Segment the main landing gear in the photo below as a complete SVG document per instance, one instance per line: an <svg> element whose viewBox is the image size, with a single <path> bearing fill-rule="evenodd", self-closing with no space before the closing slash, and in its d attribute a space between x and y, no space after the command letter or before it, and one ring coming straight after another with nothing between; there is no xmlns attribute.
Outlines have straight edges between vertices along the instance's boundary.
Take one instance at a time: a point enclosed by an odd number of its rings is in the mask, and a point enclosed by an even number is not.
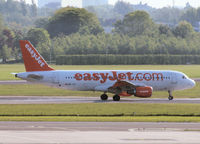
<svg viewBox="0 0 200 144"><path fill-rule="evenodd" d="M116 94L116 95L113 96L113 101L120 101L120 96Z"/></svg>
<svg viewBox="0 0 200 144"><path fill-rule="evenodd" d="M101 100L105 101L106 100L108 99L108 95L104 93L104 94L101 95Z"/></svg>
<svg viewBox="0 0 200 144"><path fill-rule="evenodd" d="M168 91L169 95L168 99L171 100L173 100L172 92L170 91Z"/></svg>
<svg viewBox="0 0 200 144"><path fill-rule="evenodd" d="M108 95L105 93L100 96L101 100L106 101L108 99ZM116 95L113 96L113 101L120 101L120 96L116 94Z"/></svg>

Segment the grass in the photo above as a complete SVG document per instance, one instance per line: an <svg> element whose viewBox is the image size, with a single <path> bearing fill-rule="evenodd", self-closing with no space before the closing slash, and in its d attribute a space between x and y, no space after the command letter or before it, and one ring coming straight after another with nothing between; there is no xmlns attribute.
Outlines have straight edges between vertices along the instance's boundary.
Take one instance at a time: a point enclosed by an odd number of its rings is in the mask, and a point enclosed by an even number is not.
<svg viewBox="0 0 200 144"><path fill-rule="evenodd" d="M49 104L27 105L0 105L0 121L70 121L105 122L105 121L110 122L122 122L120 121L127 122L200 122L200 104L110 104L102 103L100 104L53 104L55 105Z"/></svg>
<svg viewBox="0 0 200 144"><path fill-rule="evenodd" d="M85 91L87 92L79 91L72 91L56 88L54 88L42 85L30 84L27 84L23 85L0 85L0 96L89 96L98 97L103 93L99 92L95 92ZM181 91L177 91L173 93L174 97L177 98L196 98L200 97L200 92L199 94L200 88L200 83L197 83L197 86L192 89L185 90ZM152 98L166 98L168 97L168 93L166 91L163 91L159 92L153 92L153 94ZM109 96L114 96L111 94L109 94Z"/></svg>
<svg viewBox="0 0 200 144"><path fill-rule="evenodd" d="M97 116L104 117L129 116L195 116L200 117L200 105L198 104L139 104L117 103L92 103L90 104L25 104L19 105L15 104L11 105L0 105L0 116L77 116L83 116L95 117Z"/></svg>
<svg viewBox="0 0 200 144"><path fill-rule="evenodd" d="M12 73L16 73L25 71L25 69L23 65L24 64L8 64L10 65L5 64L1 64L0 67L0 80L19 80L13 76L15 75L10 74Z"/></svg>
<svg viewBox="0 0 200 144"><path fill-rule="evenodd" d="M183 72L192 78L199 78L200 76L200 72L199 74L200 69L200 65L77 65L68 65L62 66L52 65L52 67L58 70L98 70L138 70L175 70ZM22 64L13 64L7 65L1 64L0 67L0 80L16 80L13 75L9 74L12 73L24 72L25 70L24 65Z"/></svg>
<svg viewBox="0 0 200 144"><path fill-rule="evenodd" d="M30 116L13 116L15 117L9 116L0 116L0 121L36 121L43 122L41 121L60 122L200 122L200 117L189 117L171 116L137 116L111 117L82 117L64 116L40 116L36 117Z"/></svg>

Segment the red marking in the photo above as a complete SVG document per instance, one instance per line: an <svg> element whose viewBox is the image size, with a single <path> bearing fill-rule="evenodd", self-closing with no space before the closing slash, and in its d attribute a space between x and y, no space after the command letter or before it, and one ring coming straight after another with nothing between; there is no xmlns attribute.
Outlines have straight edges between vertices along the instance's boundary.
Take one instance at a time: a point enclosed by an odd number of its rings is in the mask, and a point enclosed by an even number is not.
<svg viewBox="0 0 200 144"><path fill-rule="evenodd" d="M54 70L53 68L49 67L45 60L43 58L38 52L32 45L29 41L25 40L20 40L20 45L23 58L26 71L28 72L35 71L50 71Z"/></svg>
<svg viewBox="0 0 200 144"><path fill-rule="evenodd" d="M84 80L87 81L91 81L92 80L91 75L92 74L86 73L82 74L84 75Z"/></svg>
<svg viewBox="0 0 200 144"><path fill-rule="evenodd" d="M131 95L124 91L120 94L118 95L120 96L131 96Z"/></svg>
<svg viewBox="0 0 200 144"><path fill-rule="evenodd" d="M75 79L78 81L82 80L87 81L92 81L90 80L96 81L100 81L100 83L104 83L108 80L113 81L118 81L116 80L121 81L126 80L126 79L130 81L133 80L138 81L136 80L141 81L153 81L158 80L156 81L162 80L163 82L163 74L161 73L143 73L145 74L141 73L136 73L135 78L134 80L133 75L133 73L129 72L125 73L121 73L117 74L117 72L113 71L111 72L113 73L82 73L84 74L76 73L75 75Z"/></svg>
<svg viewBox="0 0 200 144"><path fill-rule="evenodd" d="M150 73L146 73L144 74L144 78L146 81L150 81L152 78Z"/></svg>
<svg viewBox="0 0 200 144"><path fill-rule="evenodd" d="M112 72L113 76L109 76L109 80L113 81L117 80L117 72L113 71Z"/></svg>
<svg viewBox="0 0 200 144"><path fill-rule="evenodd" d="M75 79L78 81L82 80L82 74L78 73L75 74Z"/></svg>
<svg viewBox="0 0 200 144"><path fill-rule="evenodd" d="M118 80L121 80L119 81L124 80L126 79L126 74L125 73L122 73L118 74Z"/></svg>
<svg viewBox="0 0 200 144"><path fill-rule="evenodd" d="M121 81L117 81L113 86L113 88L124 86L128 83L127 82Z"/></svg>
<svg viewBox="0 0 200 144"><path fill-rule="evenodd" d="M136 75L136 79L140 81L143 81L143 75L142 73L137 73ZM140 78L141 76L142 78Z"/></svg>
<svg viewBox="0 0 200 144"><path fill-rule="evenodd" d="M128 80L134 80L132 76L134 74L130 72L125 73L127 74L128 78Z"/></svg>
<svg viewBox="0 0 200 144"><path fill-rule="evenodd" d="M95 81L99 81L100 78L98 73L93 73L93 78L94 76L93 80Z"/></svg>
<svg viewBox="0 0 200 144"><path fill-rule="evenodd" d="M163 74L161 73L153 73L152 75L154 81L155 79L155 75L158 77L156 77L158 81L159 79L159 75L162 81L163 79Z"/></svg>
<svg viewBox="0 0 200 144"><path fill-rule="evenodd" d="M106 82L108 77L108 73L100 73L100 74L102 78L103 79L99 81L102 83L105 83Z"/></svg>

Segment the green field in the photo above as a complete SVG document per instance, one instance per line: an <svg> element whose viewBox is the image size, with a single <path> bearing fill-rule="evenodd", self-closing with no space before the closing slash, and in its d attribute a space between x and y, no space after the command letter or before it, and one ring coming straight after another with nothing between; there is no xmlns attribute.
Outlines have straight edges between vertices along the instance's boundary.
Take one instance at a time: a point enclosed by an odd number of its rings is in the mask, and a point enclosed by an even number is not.
<svg viewBox="0 0 200 144"><path fill-rule="evenodd" d="M52 67L58 70L175 70L183 72L192 78L200 78L200 65L77 65L68 65L62 66L52 65ZM13 64L9 65L0 65L0 80L13 80L15 79L13 75L10 74L12 73L23 72L25 71L24 66L23 64Z"/></svg>
<svg viewBox="0 0 200 144"><path fill-rule="evenodd" d="M60 122L200 122L200 117L191 117L173 116L132 116L114 117L90 117L86 116L81 117L67 116L29 116L0 116L0 121L36 121L43 122L41 121Z"/></svg>
<svg viewBox="0 0 200 144"><path fill-rule="evenodd" d="M200 122L200 104L119 104L121 103L114 104L110 104L100 103L98 104L52 104L24 105L0 105L0 121L124 121L131 122L138 121L167 122L165 121L172 122Z"/></svg>
<svg viewBox="0 0 200 144"><path fill-rule="evenodd" d="M0 105L0 116L200 116L200 105L198 104L143 104L121 103L93 103L89 104L29 104L19 105L15 104L9 105Z"/></svg>

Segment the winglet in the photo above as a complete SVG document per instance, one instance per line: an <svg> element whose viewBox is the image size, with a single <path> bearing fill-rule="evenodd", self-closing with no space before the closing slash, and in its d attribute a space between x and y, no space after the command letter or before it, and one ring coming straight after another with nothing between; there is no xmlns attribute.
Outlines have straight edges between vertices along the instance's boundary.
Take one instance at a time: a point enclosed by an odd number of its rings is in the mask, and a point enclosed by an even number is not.
<svg viewBox="0 0 200 144"><path fill-rule="evenodd" d="M23 58L26 71L28 72L37 71L50 71L55 70L49 66L48 65L41 55L39 53L33 46L29 41L25 40L20 40L20 45Z"/></svg>

